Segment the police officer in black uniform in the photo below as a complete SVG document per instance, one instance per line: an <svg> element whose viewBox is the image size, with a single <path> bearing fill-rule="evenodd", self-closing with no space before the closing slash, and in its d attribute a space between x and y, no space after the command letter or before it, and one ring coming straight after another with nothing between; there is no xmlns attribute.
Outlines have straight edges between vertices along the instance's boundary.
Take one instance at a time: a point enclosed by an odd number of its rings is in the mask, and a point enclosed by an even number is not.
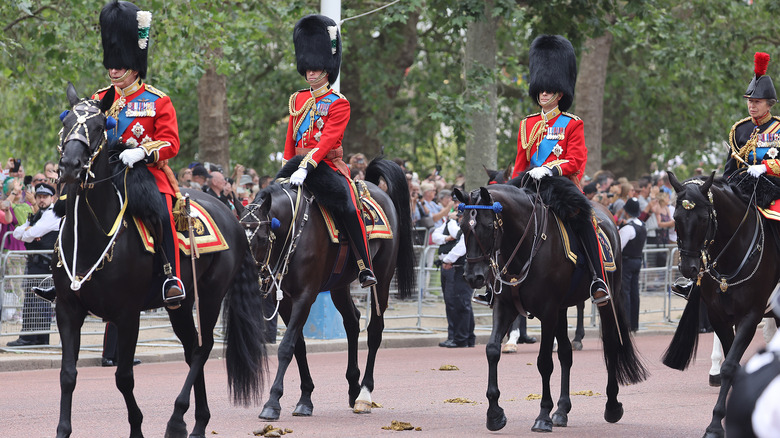
<svg viewBox="0 0 780 438"><path fill-rule="evenodd" d="M440 343L439 346L449 348L472 347L476 344L474 330L475 325L473 309L471 305L471 298L474 292L463 276L464 270L466 249L465 240L456 217L457 213L451 212L446 221L432 232L432 239L435 244L439 244L439 260L441 264L441 282L448 324L448 339Z"/></svg>
<svg viewBox="0 0 780 438"><path fill-rule="evenodd" d="M647 238L647 230L645 224L638 219L640 211L638 200L630 197L626 202L623 209L628 219L626 224L619 231L622 249L622 288L625 310L630 322L630 328L633 332L638 330L639 308L639 276L643 260L643 251Z"/></svg>
<svg viewBox="0 0 780 438"><path fill-rule="evenodd" d="M39 209L37 213L31 216L29 220L14 230L13 234L15 238L24 242L27 250L53 250L58 234L60 219L53 211L53 202L56 190L45 182L35 186L35 200ZM22 319L22 332L35 331L48 331L51 327L51 317L52 309L50 304L31 292L31 288L39 283L41 279L26 279ZM51 274L51 254L33 254L28 256L26 270L27 275ZM9 346L49 345L49 334L37 334L35 335L21 335L18 339L7 344Z"/></svg>

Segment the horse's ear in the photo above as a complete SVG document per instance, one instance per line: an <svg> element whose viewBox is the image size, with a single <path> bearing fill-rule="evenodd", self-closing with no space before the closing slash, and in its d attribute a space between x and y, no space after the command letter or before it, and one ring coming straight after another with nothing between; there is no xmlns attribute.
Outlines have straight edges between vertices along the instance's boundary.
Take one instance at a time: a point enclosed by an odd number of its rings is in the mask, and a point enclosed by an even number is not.
<svg viewBox="0 0 780 438"><path fill-rule="evenodd" d="M66 91L66 95L71 107L75 106L80 100L80 99L74 85L70 82L68 82L68 85Z"/></svg>
<svg viewBox="0 0 780 438"><path fill-rule="evenodd" d="M462 203L467 203L467 200L463 192L457 187L456 186L453 190L452 194Z"/></svg>
<svg viewBox="0 0 780 438"><path fill-rule="evenodd" d="M675 175L672 171L667 171L668 178L670 183L677 193L681 193L684 189L682 185L678 180Z"/></svg>
<svg viewBox="0 0 780 438"><path fill-rule="evenodd" d="M492 205L492 198L488 189L484 187L480 187L480 197L484 205Z"/></svg>
<svg viewBox="0 0 780 438"><path fill-rule="evenodd" d="M714 181L715 172L714 170L705 182L700 188L701 193L706 197L708 192Z"/></svg>
<svg viewBox="0 0 780 438"><path fill-rule="evenodd" d="M113 104L115 96L115 87L110 87L109 89L101 100L99 105L101 112L106 113L110 109Z"/></svg>

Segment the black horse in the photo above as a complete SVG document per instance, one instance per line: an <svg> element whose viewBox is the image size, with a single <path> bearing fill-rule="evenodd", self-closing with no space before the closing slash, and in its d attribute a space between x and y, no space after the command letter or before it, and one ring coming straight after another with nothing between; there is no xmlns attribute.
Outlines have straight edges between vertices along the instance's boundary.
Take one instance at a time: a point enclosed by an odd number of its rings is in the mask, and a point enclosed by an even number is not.
<svg viewBox="0 0 780 438"><path fill-rule="evenodd" d="M584 322L584 316L585 300L576 304L577 315L576 320L575 335L573 340L571 341L573 350L578 351L582 350L583 346L582 341L585 335ZM505 184L511 179L511 175L514 167L512 162L505 170L493 170L483 167L488 177L488 185L499 184ZM525 317L519 316L511 325L510 330L519 327L519 319Z"/></svg>
<svg viewBox="0 0 780 438"><path fill-rule="evenodd" d="M685 277L700 282L692 290L672 342L664 355L663 364L682 371L689 365L695 354L698 337L700 300L704 300L710 321L723 347L725 359L721 369L721 386L711 421L704 435L709 438L724 437L722 421L726 412L726 398L743 355L754 337L757 325L765 315L768 300L780 276L780 253L770 226L753 205L745 202L748 189L744 190L712 175L687 180L681 184L672 172L668 172L670 181L678 196L674 216L680 255L680 271Z"/></svg>
<svg viewBox="0 0 780 438"><path fill-rule="evenodd" d="M540 188L536 193L510 185L494 185L473 191L468 197L456 190L456 196L463 202L466 211L460 225L466 238L467 254L465 277L474 288L482 287L489 278L497 278L504 288L494 299L492 332L486 348L489 369L487 396L489 403L486 426L490 430L500 430L506 423L506 417L498 402L498 362L500 358L501 340L510 324L521 311L527 311L541 321L542 331L537 367L542 377L543 388L540 413L532 426L533 431L550 432L554 426L566 427L571 406L569 390L572 347L568 337L566 314L567 308L589 298L590 275L567 260L557 218L537 193L548 192ZM608 376L605 418L607 422L618 422L623 414L622 404L617 401L618 385L637 383L646 379L646 371L636 354L620 302L599 307L601 319L601 333ZM590 207L581 195L577 198L566 191L579 190L566 179L544 178L541 183L559 186L551 201L575 207L569 211L578 214L584 212L589 217ZM558 341L558 357L561 364L561 391L556 412L551 416L553 405L549 381L553 370L552 352L554 336ZM620 248L617 230L607 211L595 204L597 219L615 251L615 260L620 261ZM613 291L619 291L620 271L619 267L607 277ZM620 295L612 293L613 301Z"/></svg>
<svg viewBox="0 0 780 438"><path fill-rule="evenodd" d="M339 259L340 245L330 242L324 218L317 203L329 202L324 194L315 201L309 192L285 184L273 183L258 194L253 203L249 204L241 221L246 228L255 257L261 265L261 281L267 293L276 294L283 290L283 297L278 297L278 310L286 325L287 329L278 349L278 367L269 398L258 417L275 421L280 415L284 376L294 354L299 367L301 396L292 415L309 416L313 411L311 396L314 386L309 370L302 330L319 291L330 290L334 305L342 315L348 343L347 373L349 404L357 414L370 412L372 405L371 393L374 388L374 363L384 327L383 315L387 307L391 281L395 272L401 298L409 297L415 288L414 261L409 193L404 173L398 165L389 160L374 159L366 170L366 185L372 198L384 209L392 239L371 239L370 244L374 272L378 281L371 293L371 312L367 330L368 355L362 383L358 363L358 342L360 313L350 296L350 284L358 276L353 255ZM387 194L377 187L381 178L387 184ZM339 277L333 274L340 266L344 267ZM288 168L297 166L291 161L281 174ZM300 198L300 208L294 208ZM307 185L311 183L311 175L307 180Z"/></svg>
<svg viewBox="0 0 780 438"><path fill-rule="evenodd" d="M145 166L137 166L129 173L118 157L119 150L106 143L106 112L115 98L112 90L102 101L80 99L70 83L66 94L72 109L64 114L60 143L60 178L67 196L66 211L52 265L57 297L56 314L62 345L60 417L57 432L59 438L70 437L72 397L76 382L81 327L87 314L91 313L116 324L118 332L116 383L126 402L132 438L142 437L142 415L133 393L133 361L139 329L139 315L142 310L162 307L161 280L154 254L145 251L130 212L135 211L151 223L159 222L159 217L143 207L145 202L161 200L152 178ZM206 398L203 368L214 343L213 332L225 294L226 353L228 382L234 401L245 404L259 400L262 390L266 351L262 343L261 302L254 263L244 231L231 212L215 198L192 190L190 196L209 211L230 249L203 255L196 261L197 283L199 295L199 323L196 328L193 316L193 275L190 259L182 254L181 273L188 297L178 309L168 311L174 332L182 343L189 371L166 428L166 437L186 437L187 429L182 415L188 410L193 386L195 395L195 425L190 437L205 437L210 414ZM134 181L147 190L146 196L124 197L131 191L138 193L139 188L128 181Z"/></svg>

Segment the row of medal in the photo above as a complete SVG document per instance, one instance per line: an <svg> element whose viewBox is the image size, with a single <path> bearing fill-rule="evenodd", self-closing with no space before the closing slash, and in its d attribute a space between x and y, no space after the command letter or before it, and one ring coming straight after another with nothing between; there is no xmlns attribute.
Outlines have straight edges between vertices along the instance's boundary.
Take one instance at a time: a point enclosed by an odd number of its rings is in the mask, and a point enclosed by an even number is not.
<svg viewBox="0 0 780 438"><path fill-rule="evenodd" d="M564 138L565 127L548 127L547 130L546 139L551 140L563 140Z"/></svg>
<svg viewBox="0 0 780 438"><path fill-rule="evenodd" d="M757 134L756 139L757 137L757 147L780 147L780 133L772 133L770 134Z"/></svg>

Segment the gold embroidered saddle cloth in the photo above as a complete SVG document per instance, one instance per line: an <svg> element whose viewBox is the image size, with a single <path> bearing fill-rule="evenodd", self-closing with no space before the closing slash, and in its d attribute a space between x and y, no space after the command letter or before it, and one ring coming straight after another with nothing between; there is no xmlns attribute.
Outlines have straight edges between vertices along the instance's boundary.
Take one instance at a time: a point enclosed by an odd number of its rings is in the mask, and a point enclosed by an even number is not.
<svg viewBox="0 0 780 438"><path fill-rule="evenodd" d="M367 188L363 186L360 191L360 197L362 209L362 214L367 233L368 240L375 239L393 239L393 234L388 222L387 216L382 208L370 195ZM322 213L330 239L332 243L339 243L338 236L339 232L333 219L330 213L320 206L320 210Z"/></svg>
<svg viewBox="0 0 780 438"><path fill-rule="evenodd" d="M601 227L597 227L597 235L600 246L601 246L603 263L605 271L614 272L616 269L614 258L614 254L609 240ZM578 255L572 250L571 243L569 236L570 231L556 215L555 217L558 225L566 256L572 263L576 264Z"/></svg>
<svg viewBox="0 0 780 438"><path fill-rule="evenodd" d="M194 200L190 200L190 207L193 217L193 231L195 235L195 243L200 254L222 251L228 249L229 245L225 240L216 223L208 212L199 204ZM133 219L138 231L145 249L151 253L155 253L154 244L154 238L143 223L134 217ZM179 250L187 256L191 255L190 241L188 231L177 231L177 237Z"/></svg>

